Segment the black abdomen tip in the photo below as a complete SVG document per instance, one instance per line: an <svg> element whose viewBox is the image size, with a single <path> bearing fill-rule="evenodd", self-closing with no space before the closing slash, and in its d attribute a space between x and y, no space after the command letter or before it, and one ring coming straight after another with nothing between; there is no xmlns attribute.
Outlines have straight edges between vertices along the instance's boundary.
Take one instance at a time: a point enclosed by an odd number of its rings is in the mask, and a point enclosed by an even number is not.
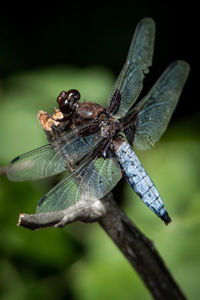
<svg viewBox="0 0 200 300"><path fill-rule="evenodd" d="M167 226L170 222L171 224L171 220L172 221L167 212L164 212L166 213L162 216L161 217L161 218L165 223Z"/></svg>

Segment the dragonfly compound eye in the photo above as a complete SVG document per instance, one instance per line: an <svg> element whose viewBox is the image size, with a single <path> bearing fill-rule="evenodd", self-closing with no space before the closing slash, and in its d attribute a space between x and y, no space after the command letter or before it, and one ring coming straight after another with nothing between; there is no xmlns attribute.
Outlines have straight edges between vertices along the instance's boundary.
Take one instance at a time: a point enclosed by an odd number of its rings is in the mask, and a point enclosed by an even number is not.
<svg viewBox="0 0 200 300"><path fill-rule="evenodd" d="M57 98L57 100L59 107L60 111L64 114L68 114L72 112L74 107L75 102L79 100L80 98L80 94L77 90L73 89L72 89L68 91L62 91Z"/></svg>
<svg viewBox="0 0 200 300"><path fill-rule="evenodd" d="M72 89L68 91L67 94L68 99L72 100L77 101L80 99L80 95L79 91L75 89Z"/></svg>

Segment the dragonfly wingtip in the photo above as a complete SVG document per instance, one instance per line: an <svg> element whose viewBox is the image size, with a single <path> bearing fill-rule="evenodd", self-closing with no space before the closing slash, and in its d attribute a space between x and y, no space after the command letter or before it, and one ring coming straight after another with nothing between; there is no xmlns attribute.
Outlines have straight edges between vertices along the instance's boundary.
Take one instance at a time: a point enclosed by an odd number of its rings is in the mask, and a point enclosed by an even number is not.
<svg viewBox="0 0 200 300"><path fill-rule="evenodd" d="M42 204L45 200L46 199L46 195L44 195L40 200L38 204L38 210Z"/></svg>
<svg viewBox="0 0 200 300"><path fill-rule="evenodd" d="M14 158L10 163L12 164L18 160L19 160L20 156L18 156Z"/></svg>

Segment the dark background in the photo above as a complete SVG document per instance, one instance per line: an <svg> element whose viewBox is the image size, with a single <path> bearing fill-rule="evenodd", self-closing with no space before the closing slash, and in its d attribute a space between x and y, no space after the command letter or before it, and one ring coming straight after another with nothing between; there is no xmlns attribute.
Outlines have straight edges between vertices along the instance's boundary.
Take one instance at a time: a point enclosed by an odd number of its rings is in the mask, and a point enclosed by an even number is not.
<svg viewBox="0 0 200 300"><path fill-rule="evenodd" d="M51 113L59 89L78 88L74 86L61 85L76 82L86 88L88 96L95 95L94 102L99 98L95 90L102 84L102 91L111 85L111 81L118 75L124 63L136 24L144 17L152 17L156 23L156 38L153 65L145 80L144 93L150 88L169 63L177 59L186 60L191 66L191 72L178 105L166 133L158 144L152 150L138 154L139 158L156 185L166 203L173 221L171 225L167 227L149 210L144 207L124 181L119 182L114 191L115 198L123 201L122 205L128 215L136 224L155 244L175 278L190 300L199 300L200 241L199 237L200 225L200 188L199 180L200 176L199 93L199 54L198 50L199 36L199 8L191 1L124 1L105 4L99 1L90 3L84 1L74 5L72 1L58 2L37 5L33 1L22 5L9 3L0 9L0 120L1 124L0 137L0 166L5 165L15 156L47 143L44 135L36 119L37 110L45 109ZM116 299L152 299L139 278L106 235L97 224L86 225L78 223L67 226L62 229L48 229L32 232L16 226L18 214L22 212L34 213L38 200L61 178L33 182L17 183L8 181L6 177L0 176L0 299L23 300L30 299L70 299L83 300ZM90 80L94 83L98 71L106 77L90 89Z"/></svg>
<svg viewBox="0 0 200 300"><path fill-rule="evenodd" d="M82 67L93 65L103 65L112 70L117 76L124 62L136 23L143 17L150 16L156 21L157 28L154 60L150 78L147 81L147 86L153 82L170 62L177 59L183 59L190 63L192 70L188 83L185 89L185 99L176 111L176 115L194 114L199 108L199 102L195 93L195 81L198 84L195 72L199 60L196 55L199 37L198 10L191 1L137 1L109 3L96 2L88 3L84 1L80 4L72 4L71 0L63 3L56 3L40 6L31 3L27 6L15 7L11 5L1 9L0 16L0 75L3 79L10 75L19 71L41 67L72 64Z"/></svg>

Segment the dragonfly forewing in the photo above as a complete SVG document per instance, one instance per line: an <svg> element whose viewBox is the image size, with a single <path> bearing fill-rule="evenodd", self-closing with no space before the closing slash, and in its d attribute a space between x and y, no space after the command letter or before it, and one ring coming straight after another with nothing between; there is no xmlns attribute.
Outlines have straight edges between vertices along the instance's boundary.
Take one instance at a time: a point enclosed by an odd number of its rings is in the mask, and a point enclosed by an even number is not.
<svg viewBox="0 0 200 300"><path fill-rule="evenodd" d="M16 181L35 180L58 174L66 170L66 165L65 161L61 158L60 154L54 151L53 147L49 144L50 145L43 146L21 155L17 157L12 161L8 167L7 172L7 176L9 180Z"/></svg>
<svg viewBox="0 0 200 300"><path fill-rule="evenodd" d="M130 47L127 59L121 72L114 85L108 100L107 108L110 113L115 115L117 119L118 118L124 117L128 111L137 99L142 89L143 85L143 81L145 74L149 72L148 68L152 65L152 60L154 47L155 31L155 25L154 21L150 18L144 18L138 25L134 34Z"/></svg>
<svg viewBox="0 0 200 300"><path fill-rule="evenodd" d="M102 139L102 137L100 129L96 132L92 133L89 135L84 135L87 133L83 131L81 136L81 131L78 131L76 137L75 135L73 139L69 138L68 133L64 132L61 134L59 138L52 142L52 145L55 151L59 153L61 157L65 160L66 164L68 167L73 166L75 166L77 162L81 161L87 154L96 148L96 147ZM86 128L84 129L88 129L90 125L88 123Z"/></svg>

